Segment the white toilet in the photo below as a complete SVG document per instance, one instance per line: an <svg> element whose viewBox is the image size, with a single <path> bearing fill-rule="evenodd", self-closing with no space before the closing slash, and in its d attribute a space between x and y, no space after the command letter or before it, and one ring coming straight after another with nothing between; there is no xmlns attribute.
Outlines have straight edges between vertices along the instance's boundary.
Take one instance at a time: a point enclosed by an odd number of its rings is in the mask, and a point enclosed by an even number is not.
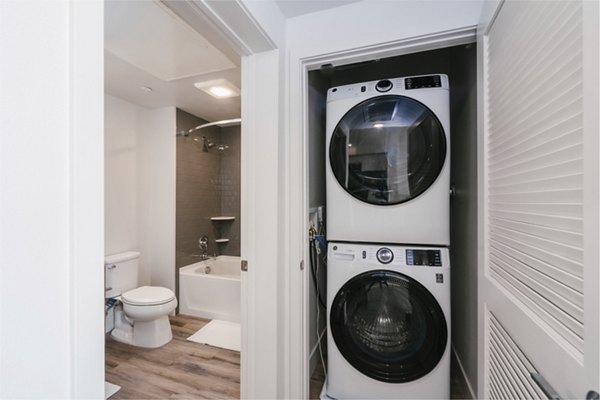
<svg viewBox="0 0 600 400"><path fill-rule="evenodd" d="M106 285L106 298L117 298L122 304L118 305L115 311L115 324L111 334L112 338L118 341L135 346L149 348L161 347L171 341L172 333L168 315L177 307L177 300L174 293L169 288L148 286L137 287L138 283L139 252L130 251L105 257Z"/></svg>

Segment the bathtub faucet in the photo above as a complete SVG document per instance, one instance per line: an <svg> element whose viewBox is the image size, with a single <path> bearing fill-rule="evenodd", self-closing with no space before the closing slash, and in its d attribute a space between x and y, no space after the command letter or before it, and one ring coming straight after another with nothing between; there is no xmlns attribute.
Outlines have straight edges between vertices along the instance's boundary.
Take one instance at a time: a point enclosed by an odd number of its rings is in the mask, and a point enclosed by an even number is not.
<svg viewBox="0 0 600 400"><path fill-rule="evenodd" d="M211 257L208 254L208 238L205 234L199 239L198 246L199 244L200 253L199 258L200 256L202 261L207 260Z"/></svg>

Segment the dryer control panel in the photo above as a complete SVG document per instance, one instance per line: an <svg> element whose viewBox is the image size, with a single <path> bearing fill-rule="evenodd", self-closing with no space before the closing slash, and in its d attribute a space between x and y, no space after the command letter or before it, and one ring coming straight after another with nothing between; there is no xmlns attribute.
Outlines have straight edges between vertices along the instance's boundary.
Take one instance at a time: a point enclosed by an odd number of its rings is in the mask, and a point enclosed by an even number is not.
<svg viewBox="0 0 600 400"><path fill-rule="evenodd" d="M381 95L398 95L407 94L407 91L414 91L418 89L427 90L449 90L448 76L444 74L436 74L432 75L428 75L404 77L391 78L359 83L345 85L329 88L327 92L327 103L334 101L352 98L368 98Z"/></svg>

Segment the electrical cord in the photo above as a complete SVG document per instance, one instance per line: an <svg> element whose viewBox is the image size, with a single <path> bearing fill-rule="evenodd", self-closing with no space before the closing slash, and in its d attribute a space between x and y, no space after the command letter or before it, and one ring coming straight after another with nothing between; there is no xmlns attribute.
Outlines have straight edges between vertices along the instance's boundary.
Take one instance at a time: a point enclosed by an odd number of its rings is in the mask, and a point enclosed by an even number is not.
<svg viewBox="0 0 600 400"><path fill-rule="evenodd" d="M312 226L309 230L309 256L312 280L316 291L318 302L316 313L316 324L317 332L319 333L319 327L321 306L326 311L326 306L321 296L317 280L319 269L319 265L323 264L326 268L326 257L324 256L319 257L321 253L319 246L326 250L327 246L325 239L325 234L324 225L320 219L318 231ZM325 377L327 380L327 367L325 361L322 345L322 336L318 335L317 341L320 359Z"/></svg>
<svg viewBox="0 0 600 400"><path fill-rule="evenodd" d="M317 277L317 263L319 262L318 253L318 247L321 243L321 240L317 239L317 235L310 240L309 254L311 273L313 284L314 284L318 300L321 307L326 308L325 302L322 297L318 286Z"/></svg>

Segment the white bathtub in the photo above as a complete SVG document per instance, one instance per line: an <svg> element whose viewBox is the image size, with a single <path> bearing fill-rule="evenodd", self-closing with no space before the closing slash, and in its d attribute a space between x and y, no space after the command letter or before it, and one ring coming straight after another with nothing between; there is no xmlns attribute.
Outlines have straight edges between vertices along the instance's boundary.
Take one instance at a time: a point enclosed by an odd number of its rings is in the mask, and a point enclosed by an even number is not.
<svg viewBox="0 0 600 400"><path fill-rule="evenodd" d="M180 268L179 273L179 313L211 319L217 319L235 322L240 322L240 257L226 256L220 256L215 259L200 262ZM208 266L210 270L207 274Z"/></svg>

